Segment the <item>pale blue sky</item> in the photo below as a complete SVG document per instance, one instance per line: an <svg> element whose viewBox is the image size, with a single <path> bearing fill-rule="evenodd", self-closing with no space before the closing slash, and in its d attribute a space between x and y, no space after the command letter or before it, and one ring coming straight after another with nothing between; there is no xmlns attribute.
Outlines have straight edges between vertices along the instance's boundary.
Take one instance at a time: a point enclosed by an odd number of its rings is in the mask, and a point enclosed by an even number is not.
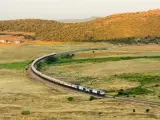
<svg viewBox="0 0 160 120"><path fill-rule="evenodd" d="M116 13L130 12L139 11L144 11L152 9L156 9L160 8L160 0L1 0L0 5L0 20L16 19L25 18L29 18L50 19L55 19L53 20L62 19L72 19L87 18L93 16L107 16Z"/></svg>

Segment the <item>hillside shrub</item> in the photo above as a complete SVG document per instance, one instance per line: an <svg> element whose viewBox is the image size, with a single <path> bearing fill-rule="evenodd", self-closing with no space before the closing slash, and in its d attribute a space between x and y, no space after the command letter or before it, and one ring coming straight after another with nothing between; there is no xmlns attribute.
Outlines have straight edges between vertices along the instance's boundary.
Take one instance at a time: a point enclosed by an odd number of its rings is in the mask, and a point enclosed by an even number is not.
<svg viewBox="0 0 160 120"><path fill-rule="evenodd" d="M47 57L46 62L48 64L54 63L54 62L58 61L59 58L55 56L49 56L51 57Z"/></svg>
<svg viewBox="0 0 160 120"><path fill-rule="evenodd" d="M96 99L95 98L94 96L90 96L89 100L91 101Z"/></svg>
<svg viewBox="0 0 160 120"><path fill-rule="evenodd" d="M64 59L64 58L69 59L75 56L74 55L73 53L66 53L62 55L61 58Z"/></svg>
<svg viewBox="0 0 160 120"><path fill-rule="evenodd" d="M151 109L146 109L146 113L148 113L150 110Z"/></svg>
<svg viewBox="0 0 160 120"><path fill-rule="evenodd" d="M133 108L133 112L136 112L135 108L134 110Z"/></svg>
<svg viewBox="0 0 160 120"><path fill-rule="evenodd" d="M139 95L143 94L147 94L151 92L151 91L145 88L139 87L138 87L131 89L131 92L129 93Z"/></svg>

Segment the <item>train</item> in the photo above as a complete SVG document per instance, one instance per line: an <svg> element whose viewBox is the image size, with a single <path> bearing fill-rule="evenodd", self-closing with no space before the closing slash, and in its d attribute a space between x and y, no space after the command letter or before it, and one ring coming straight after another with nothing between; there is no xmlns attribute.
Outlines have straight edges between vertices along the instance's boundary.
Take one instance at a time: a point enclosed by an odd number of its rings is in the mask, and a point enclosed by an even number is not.
<svg viewBox="0 0 160 120"><path fill-rule="evenodd" d="M32 72L38 76L50 82L53 82L62 86L66 87L80 91L87 93L92 94L99 96L105 96L105 91L101 90L94 89L83 86L77 85L67 82L62 81L51 77L44 74L37 70L37 67L40 62L48 58L49 57L55 56L59 56L63 54L59 54L51 53L53 54L46 55L41 57L37 59L32 62L31 67Z"/></svg>

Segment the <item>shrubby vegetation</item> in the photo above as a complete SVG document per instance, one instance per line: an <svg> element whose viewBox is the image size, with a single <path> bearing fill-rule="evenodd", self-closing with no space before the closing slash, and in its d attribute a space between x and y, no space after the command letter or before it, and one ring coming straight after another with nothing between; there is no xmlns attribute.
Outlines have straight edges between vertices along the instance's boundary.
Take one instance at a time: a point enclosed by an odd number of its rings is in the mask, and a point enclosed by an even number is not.
<svg viewBox="0 0 160 120"><path fill-rule="evenodd" d="M159 43L160 31L160 20L159 11L155 12L149 11L150 12L134 13L122 14L109 16L104 18L99 18L95 20L87 22L81 23L62 23L51 20L28 19L20 20L0 21L0 31L5 31L26 32L34 32L36 38L41 40L56 41L104 41L109 40L114 43L118 43L120 39L120 43L125 43L129 44L134 43ZM144 38L147 36L151 36L148 38ZM27 38L30 36L26 36Z"/></svg>
<svg viewBox="0 0 160 120"><path fill-rule="evenodd" d="M54 65L61 65L74 63L78 64L79 63L89 63L93 62L97 63L101 62L114 61L128 60L137 59L145 58L146 59L159 59L160 57L160 56L127 56L123 57L113 57L99 58L93 58L79 59L73 59L69 58L68 60L68 58L60 57L54 58L53 60L50 58L49 58L51 62L46 62Z"/></svg>
<svg viewBox="0 0 160 120"><path fill-rule="evenodd" d="M146 109L146 113L148 113L150 110L151 109Z"/></svg>
<svg viewBox="0 0 160 120"><path fill-rule="evenodd" d="M32 113L28 110L24 110L20 113L23 115L30 115Z"/></svg>
<svg viewBox="0 0 160 120"><path fill-rule="evenodd" d="M89 100L91 101L97 99L93 96L90 96Z"/></svg>
<svg viewBox="0 0 160 120"><path fill-rule="evenodd" d="M22 36L26 39L29 39L36 40L36 36L34 35L29 35L22 33L24 34L20 33L13 33L15 34L8 32L0 32L0 35L5 35L18 36Z"/></svg>
<svg viewBox="0 0 160 120"><path fill-rule="evenodd" d="M148 37L137 38L133 37L129 38L116 39L108 40L94 40L89 42L104 42L114 44L130 44L128 45L135 44L160 44L160 37L156 37L146 36Z"/></svg>
<svg viewBox="0 0 160 120"><path fill-rule="evenodd" d="M125 79L130 81L133 82L138 82L142 85L140 86L143 86L147 84L154 83L158 83L160 80L160 75L147 75L140 73L131 73L129 74L125 74L117 75L116 77L121 79Z"/></svg>
<svg viewBox="0 0 160 120"><path fill-rule="evenodd" d="M133 108L133 112L136 112L135 108L134 110Z"/></svg>
<svg viewBox="0 0 160 120"><path fill-rule="evenodd" d="M140 84L140 86L130 89L126 90L121 89L118 93L117 95L119 96L122 95L129 95L131 94L138 95L152 93L150 92L153 92L148 89L143 87L147 84L155 83L159 83L160 79L160 76L158 75L146 75L142 73L133 73L131 74L124 74L113 76L120 79L124 79L128 81L135 82L139 82Z"/></svg>
<svg viewBox="0 0 160 120"><path fill-rule="evenodd" d="M133 95L131 94L138 95L151 93L151 91L145 88L140 87L136 87L134 88L133 88L129 90L125 90L121 89L118 93L117 96L125 95L126 96Z"/></svg>
<svg viewBox="0 0 160 120"><path fill-rule="evenodd" d="M74 98L72 97L68 97L67 99L69 102L74 101Z"/></svg>
<svg viewBox="0 0 160 120"><path fill-rule="evenodd" d="M55 56L49 56L51 57L46 57L48 58L44 61L48 64L50 64L55 62L58 61L59 58Z"/></svg>

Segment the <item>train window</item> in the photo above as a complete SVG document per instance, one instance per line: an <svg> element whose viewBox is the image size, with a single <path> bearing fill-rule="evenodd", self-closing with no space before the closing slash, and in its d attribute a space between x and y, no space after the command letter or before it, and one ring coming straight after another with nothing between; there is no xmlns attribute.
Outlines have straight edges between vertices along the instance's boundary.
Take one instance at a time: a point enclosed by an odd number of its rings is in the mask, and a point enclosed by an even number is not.
<svg viewBox="0 0 160 120"><path fill-rule="evenodd" d="M97 91L97 94L100 94L100 91Z"/></svg>
<svg viewBox="0 0 160 120"><path fill-rule="evenodd" d="M90 93L92 93L92 90L89 90Z"/></svg>
<svg viewBox="0 0 160 120"><path fill-rule="evenodd" d="M84 91L87 89L83 88Z"/></svg>

